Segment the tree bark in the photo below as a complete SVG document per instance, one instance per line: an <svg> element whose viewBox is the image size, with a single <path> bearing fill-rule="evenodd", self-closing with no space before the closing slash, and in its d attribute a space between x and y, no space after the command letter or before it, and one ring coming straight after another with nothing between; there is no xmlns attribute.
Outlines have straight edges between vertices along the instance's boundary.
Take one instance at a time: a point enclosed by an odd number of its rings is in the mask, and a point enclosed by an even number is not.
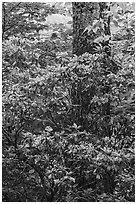
<svg viewBox="0 0 137 204"><path fill-rule="evenodd" d="M88 52L93 55L95 48L96 44L94 41L97 37L104 36L110 36L110 17L104 12L109 10L109 6L108 3L102 2L98 3L98 2L74 2L72 3L73 17L73 54L80 55L86 52ZM98 28L96 33L93 29L93 24L94 22L98 22ZM102 46L108 46L109 42L102 42Z"/></svg>
<svg viewBox="0 0 137 204"><path fill-rule="evenodd" d="M90 25L92 25L93 21L93 14L97 6L97 4L96 3L88 2L74 2L72 3L73 17L73 54L80 55L87 51L88 49L88 40L90 39L86 39L86 37L84 33L85 28L89 26ZM92 36L89 37L92 38Z"/></svg>

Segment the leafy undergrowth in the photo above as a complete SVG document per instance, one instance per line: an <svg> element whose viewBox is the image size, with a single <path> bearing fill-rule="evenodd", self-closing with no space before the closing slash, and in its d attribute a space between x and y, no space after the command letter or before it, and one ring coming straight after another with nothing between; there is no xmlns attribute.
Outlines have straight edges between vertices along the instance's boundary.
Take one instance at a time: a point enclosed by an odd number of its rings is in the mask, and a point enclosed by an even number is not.
<svg viewBox="0 0 137 204"><path fill-rule="evenodd" d="M135 115L134 72L135 68L134 55L134 18L130 17L131 29L131 33L125 32L125 28L120 27L119 32L113 36L111 43L112 57L97 49L93 54L86 53L78 57L71 54L72 44L72 22L68 22L69 26L62 23L59 25L50 25L42 31L43 16L57 12L56 8L50 7L44 4L45 12L41 5L33 3L28 4L24 3L21 8L30 13L29 7L34 9L34 14L28 16L24 16L23 20L28 22L26 30L22 30L19 26L22 22L21 18L18 19L17 11L25 12L19 9L11 13L11 19L19 22L18 26L13 28L11 32L5 29L5 38L3 41L3 66L2 70L3 78L3 96L2 100L3 110L3 136L2 140L3 144L3 202L135 202L135 142L134 125ZM37 22L37 27L40 26L40 32L34 32L35 28L32 20L34 17ZM114 13L116 18L113 23L117 25L116 20L121 14ZM6 8L9 12L12 3L8 3ZM118 35L122 29L124 33L124 38ZM61 7L60 12L64 12L65 7Z"/></svg>
<svg viewBox="0 0 137 204"><path fill-rule="evenodd" d="M124 70L120 69L116 74L111 72L104 62L104 56L97 54L93 55L85 54L80 57L73 57L66 67L58 65L50 67L47 70L36 67L25 72L20 70L10 75L10 84L13 84L3 97L4 117L3 123L4 127L3 131L4 135L3 140L3 200L6 201L57 201L72 201L76 202L81 201L95 202L100 201L134 201L134 115L134 85L132 81L133 77L133 71L128 69ZM130 87L131 94L126 92L126 87ZM108 64L110 65L112 59L108 58ZM14 69L9 72L14 72Z"/></svg>

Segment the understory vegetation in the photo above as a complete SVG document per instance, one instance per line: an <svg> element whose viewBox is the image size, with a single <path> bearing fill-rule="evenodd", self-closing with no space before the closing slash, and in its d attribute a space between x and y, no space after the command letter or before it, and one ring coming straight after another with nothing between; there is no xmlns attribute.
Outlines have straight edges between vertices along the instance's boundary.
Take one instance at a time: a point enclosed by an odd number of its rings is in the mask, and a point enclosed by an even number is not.
<svg viewBox="0 0 137 204"><path fill-rule="evenodd" d="M106 14L111 16L111 40L108 35L96 36L92 52L85 51L78 55L73 53L73 32L72 3L39 3L33 2L9 3L7 2L2 5L3 16L2 75L3 80L2 85L3 96L2 99L2 106L3 110L2 115L2 126L3 138L2 136L3 154L2 174L3 180L3 202L135 202L135 135L134 130L135 110L135 83L134 79L135 75L135 51L134 53L135 34L134 3L110 3L110 11ZM102 28L100 24L95 19L93 32L97 33ZM104 43L109 39L109 45ZM88 28L88 33L90 27L86 27L84 33ZM110 54L105 51L109 49ZM59 23L57 20L59 16Z"/></svg>

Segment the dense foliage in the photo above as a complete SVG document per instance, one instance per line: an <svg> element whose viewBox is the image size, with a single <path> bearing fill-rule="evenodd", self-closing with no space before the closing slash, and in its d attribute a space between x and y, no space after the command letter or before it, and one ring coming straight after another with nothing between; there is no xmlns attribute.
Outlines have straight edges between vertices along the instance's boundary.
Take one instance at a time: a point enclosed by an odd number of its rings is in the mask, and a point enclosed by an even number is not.
<svg viewBox="0 0 137 204"><path fill-rule="evenodd" d="M126 3L112 3L109 13L111 17L111 26L112 34L110 43L111 51L111 56L107 55L102 46L106 37L97 37L95 40L97 46L95 51L92 55L87 52L79 56L72 55L72 37L71 3L53 3L49 4L35 3L9 3L5 2L3 6L3 65L2 69L3 85L3 140L3 202L72 202L117 202L121 201L130 202L135 200L135 177L135 167L134 148L135 143L134 126L134 105L135 101L134 96L134 73L135 69L134 54L134 38L135 34L134 19L134 4ZM45 18L53 15L65 17L65 22L55 24L49 20L48 24ZM100 25L96 24L94 26L95 32Z"/></svg>

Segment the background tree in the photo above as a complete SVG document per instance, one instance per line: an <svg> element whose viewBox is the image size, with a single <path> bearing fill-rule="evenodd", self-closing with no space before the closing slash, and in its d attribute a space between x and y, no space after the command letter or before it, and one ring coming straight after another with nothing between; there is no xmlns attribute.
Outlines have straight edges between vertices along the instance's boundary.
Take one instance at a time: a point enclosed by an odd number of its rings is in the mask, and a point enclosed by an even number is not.
<svg viewBox="0 0 137 204"><path fill-rule="evenodd" d="M14 2L8 3L6 3L6 2L2 4L3 19L3 29L2 27L3 33L3 38L7 38L10 36L20 36L20 34L27 37L27 36L32 34L33 31L33 37L38 34L39 30L43 30L45 28L49 26L45 24L45 22L47 15L55 12L55 9L47 4L43 3L34 3L36 2L30 3L25 3L21 2L17 3L18 2L12 3Z"/></svg>
<svg viewBox="0 0 137 204"><path fill-rule="evenodd" d="M78 79L73 81L72 86L72 90L73 90L71 98L73 98L73 103L77 106L74 110L75 117L72 118L77 118L76 123L88 130L91 126L95 128L94 132L95 135L98 132L109 138L112 138L113 130L113 126L112 121L114 116L114 112L113 108L114 100L112 93L112 88L114 88L111 80L107 78L112 74L119 74L117 70L122 69L115 60L111 57L111 48L112 42L111 38L110 25L112 18L110 14L111 7L116 6L109 3L80 3L75 2L77 3L73 3L73 33L74 31L73 48L74 54L79 55L86 52L94 54L96 53L98 54L100 53L101 58L99 58L101 66L100 73L104 74L104 78L100 78L100 82L103 83L103 89L96 91L96 86L91 85L86 88L85 89L86 83L91 77L93 80L93 76L89 75L85 78L84 72L80 73L78 72L79 68L75 66L74 73L77 75ZM104 179L104 191L110 193L114 192L115 186L115 173L111 169L105 171L109 173ZM103 103L98 106L98 109L95 115L92 113L94 109L91 103L97 95L97 91L100 96L105 99ZM101 121L98 120L97 112L100 112ZM103 123L103 128L99 131L100 122ZM92 116L92 125L91 124L88 115ZM86 17L89 15L91 17ZM96 121L95 124L93 121Z"/></svg>

